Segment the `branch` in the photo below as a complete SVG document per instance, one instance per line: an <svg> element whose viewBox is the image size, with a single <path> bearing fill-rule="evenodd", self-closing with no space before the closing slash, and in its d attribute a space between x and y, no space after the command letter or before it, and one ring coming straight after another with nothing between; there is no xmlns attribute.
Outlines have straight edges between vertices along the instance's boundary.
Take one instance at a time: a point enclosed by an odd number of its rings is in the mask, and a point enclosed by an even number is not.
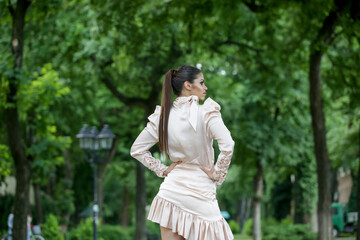
<svg viewBox="0 0 360 240"><path fill-rule="evenodd" d="M323 52L323 48L325 48L331 44L331 43L337 35L335 34L334 33L335 28L341 16L344 12L347 6L350 2L350 0L342 1L337 1L335 0L335 6L334 8L329 14L324 21L322 26L315 40L312 44L311 48L313 49L312 52L316 51ZM315 48L320 47L320 50Z"/></svg>
<svg viewBox="0 0 360 240"><path fill-rule="evenodd" d="M211 47L214 51L220 53L220 51L218 49L219 46L224 45L233 45L238 47L242 47L248 49L257 53L263 52L264 50L253 47L245 43L237 42L230 39L227 40L222 42L219 42Z"/></svg>
<svg viewBox="0 0 360 240"><path fill-rule="evenodd" d="M350 14L351 18L355 21L360 21L360 2L357 0L352 0L352 2L350 10Z"/></svg>
<svg viewBox="0 0 360 240"><path fill-rule="evenodd" d="M245 43L237 42L229 39L226 41L219 44L221 44L234 45L239 47L243 47L256 52L261 52L264 50L256 48L249 45Z"/></svg>
<svg viewBox="0 0 360 240"><path fill-rule="evenodd" d="M132 97L128 97L119 92L116 87L111 81L109 78L105 77L101 77L100 79L105 85L113 94L117 99L127 105L132 106L138 106L144 109L146 109L148 108L147 99Z"/></svg>
<svg viewBox="0 0 360 240"><path fill-rule="evenodd" d="M278 107L276 107L274 117L274 121L277 121L277 119L280 113L280 108Z"/></svg>
<svg viewBox="0 0 360 240"><path fill-rule="evenodd" d="M31 2L32 1L26 0L25 0L24 4L24 8L25 10L30 6Z"/></svg>
<svg viewBox="0 0 360 240"><path fill-rule="evenodd" d="M261 13L266 11L266 7L263 5L257 5L255 2L255 0L251 0L251 2L247 1L243 1L244 4L253 12L257 13Z"/></svg>
<svg viewBox="0 0 360 240"><path fill-rule="evenodd" d="M109 60L104 62L103 61L100 65L100 69L102 74L102 77L100 77L101 83L102 81L105 85L119 101L120 101L127 105L134 106L138 106L146 110L147 110L148 106L147 103L147 99L140 98L136 98L128 97L119 92L116 87L109 78L105 76L105 72L104 69L108 66L110 66L113 62L113 60ZM91 55L90 58L94 64L94 65L98 65L96 59L94 55Z"/></svg>
<svg viewBox="0 0 360 240"><path fill-rule="evenodd" d="M10 13L13 18L14 16L14 9L12 5L11 4L11 0L8 0L8 8Z"/></svg>

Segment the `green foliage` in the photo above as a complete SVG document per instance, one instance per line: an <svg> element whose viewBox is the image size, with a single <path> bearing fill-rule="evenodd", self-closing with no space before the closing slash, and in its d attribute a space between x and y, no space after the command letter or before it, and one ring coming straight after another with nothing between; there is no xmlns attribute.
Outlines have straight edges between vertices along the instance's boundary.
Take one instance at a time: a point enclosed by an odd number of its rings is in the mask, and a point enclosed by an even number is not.
<svg viewBox="0 0 360 240"><path fill-rule="evenodd" d="M57 166L63 164L64 161L62 153L65 149L69 147L71 143L71 139L69 137L55 136L56 132L56 126L47 126L47 135L39 138L37 142L27 149L27 153L32 156L35 160L31 163L31 167L34 174L33 181L39 183L44 184L48 181L49 177L54 171Z"/></svg>
<svg viewBox="0 0 360 240"><path fill-rule="evenodd" d="M34 79L28 83L24 81L19 91L19 97L18 104L21 114L20 119L25 119L29 116L24 115L28 113L31 108L36 108L37 120L45 118L48 111L49 106L53 105L57 101L59 101L62 97L70 92L70 90L63 79L59 79L58 73L52 69L52 64L45 64L39 72L35 72L32 77Z"/></svg>
<svg viewBox="0 0 360 240"><path fill-rule="evenodd" d="M291 219L286 218L280 223L275 220L271 219L263 220L261 224L262 234L264 240L316 240L317 234L311 231L310 225L304 224L293 224ZM243 233L249 236L253 235L252 234L252 219L248 219L244 226Z"/></svg>
<svg viewBox="0 0 360 240"><path fill-rule="evenodd" d="M358 211L358 207L360 203L358 203L357 199L357 195L360 194L360 193L357 192L359 182L355 180L354 180L353 183L353 184L350 197L348 204L348 211L350 212L354 212ZM353 179L356 179L358 177L357 174L352 176L355 178Z"/></svg>
<svg viewBox="0 0 360 240"><path fill-rule="evenodd" d="M236 234L240 232L240 227L239 223L238 223L235 221L231 219L229 222L229 225L231 230L233 234Z"/></svg>
<svg viewBox="0 0 360 240"><path fill-rule="evenodd" d="M135 172L135 160L129 159L126 158L116 159L111 163L109 165L105 175L104 184L104 215L107 219L108 223L115 224L119 221L118 220L123 218L122 213L119 209L123 209L123 211L127 211L131 214L134 209L133 203L135 200L135 178L134 180Z"/></svg>
<svg viewBox="0 0 360 240"><path fill-rule="evenodd" d="M14 205L14 196L12 195L6 195L4 196L0 195L0 213L1 211L0 218L0 231L8 229L7 222L8 217L11 212L12 208Z"/></svg>
<svg viewBox="0 0 360 240"><path fill-rule="evenodd" d="M151 221L146 221L147 231L148 234L150 235L151 239L155 239L161 236L160 228L159 224L155 223Z"/></svg>
<svg viewBox="0 0 360 240"><path fill-rule="evenodd" d="M131 240L133 239L133 235L130 230L129 228L124 228L120 226L118 226L103 224L99 229L99 235L102 239L107 240L119 240L117 239L126 240Z"/></svg>
<svg viewBox="0 0 360 240"><path fill-rule="evenodd" d="M78 144L66 136L73 138L84 122L93 125L109 124L121 140L117 155L107 168L104 181L104 215L107 222L117 224L122 214L118 209L127 209L130 219L134 219L135 205L135 160L129 157L129 148L146 120L146 110L119 101L100 80L109 79L124 97L147 97L151 94L157 95L161 88L161 80L168 69L184 64L201 64L208 87L208 95L221 104L223 118L236 142L235 152L226 181L218 190L219 205L234 215L239 212L234 203L253 196L252 181L257 160L263 164L265 181L263 203L268 203L269 213L279 213L278 219L285 217L289 211L289 201L296 196L296 212L302 214L312 213L316 199L316 177L308 93L308 65L309 45L333 5L332 1L322 0L306 1L189 1L127 1L60 1L32 1L26 16L23 67L21 72L12 70L14 60L11 53L11 16L7 8L8 1L0 1L0 31L0 135L0 181L12 174L13 165L6 143L4 114L6 95L9 91L9 80L15 77L19 87L17 102L27 156L32 159L32 182L42 185L43 210L61 217L81 210L92 201L92 173L88 163L84 163ZM360 116L358 67L360 63L359 24L345 14L336 30L336 39L323 57L323 98L329 151L333 168L343 167L354 172L358 166L358 133ZM147 204L151 202L162 180L147 170ZM65 182L63 151L69 148L74 182ZM286 194L280 195L280 185L289 179L290 174L295 176L295 184L286 186ZM281 201L286 208L283 213L277 212ZM245 231L251 231L251 218L245 225ZM250 6L250 2L259 5L260 12ZM148 228L155 234L157 228L150 224ZM56 177L56 185L48 180ZM85 231L84 223L78 227ZM60 217L60 223L68 223Z"/></svg>
<svg viewBox="0 0 360 240"><path fill-rule="evenodd" d="M249 236L253 235L252 234L253 222L252 218L250 218L245 222L243 230L243 233Z"/></svg>
<svg viewBox="0 0 360 240"><path fill-rule="evenodd" d="M286 180L280 183L281 182L275 182L275 183L272 189L271 200L271 201L273 208L273 216L279 221L286 217L287 217L290 212L290 206L292 198L292 184L289 178L286 179Z"/></svg>
<svg viewBox="0 0 360 240"><path fill-rule="evenodd" d="M75 228L69 231L66 239L71 240L92 240L93 238L93 233L92 220L91 218L87 218L86 220L82 222ZM100 237L99 236L99 240L104 240L104 238Z"/></svg>
<svg viewBox="0 0 360 240"><path fill-rule="evenodd" d="M42 204L44 213L51 213L57 216L60 216L59 220L61 225L62 224L69 224L69 222L66 222L64 218L61 217L64 216L68 214L71 214L75 212L74 200L74 191L69 187L69 183L68 183L64 180L62 180L55 184L54 195L50 196L44 193L42 193L41 204Z"/></svg>
<svg viewBox="0 0 360 240"><path fill-rule="evenodd" d="M120 239L125 240L129 240L133 239L133 232L131 228L124 228L120 226L117 226L105 224L104 225L98 226L98 239L101 240L116 240ZM92 220L91 218L87 218L86 220L81 223L75 228L68 232L67 237L68 240L89 240L93 239L93 233Z"/></svg>
<svg viewBox="0 0 360 240"><path fill-rule="evenodd" d="M232 164L230 168L226 177L226 181L222 185L217 188L217 198L220 204L221 210L227 210L231 216L235 216L238 208L234 202L240 201L244 198L251 198L252 194L251 184L253 173L254 175L253 169L246 167L243 165L236 164Z"/></svg>
<svg viewBox="0 0 360 240"><path fill-rule="evenodd" d="M42 232L41 234L45 239L60 240L64 240L64 236L60 233L60 226L59 226L57 218L52 214L49 214L46 218L45 223L41 225Z"/></svg>
<svg viewBox="0 0 360 240"><path fill-rule="evenodd" d="M263 233L262 232L263 238L265 240L313 240L317 239L317 234L312 232L309 225L301 224L280 224L272 225L266 224L266 225L262 227Z"/></svg>
<svg viewBox="0 0 360 240"><path fill-rule="evenodd" d="M9 176L11 174L12 170L13 163L12 159L8 146L0 144L0 186L3 181L4 181L5 177Z"/></svg>

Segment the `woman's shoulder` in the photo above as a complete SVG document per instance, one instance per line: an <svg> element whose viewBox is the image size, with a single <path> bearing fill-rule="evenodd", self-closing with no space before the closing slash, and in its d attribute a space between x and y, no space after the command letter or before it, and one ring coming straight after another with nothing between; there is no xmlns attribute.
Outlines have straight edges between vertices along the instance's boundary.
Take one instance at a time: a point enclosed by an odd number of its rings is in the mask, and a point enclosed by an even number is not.
<svg viewBox="0 0 360 240"><path fill-rule="evenodd" d="M202 113L204 121L204 122L206 125L211 121L215 119L219 119L221 118L221 114L220 112L221 108L219 104L212 99L208 97L202 106Z"/></svg>
<svg viewBox="0 0 360 240"><path fill-rule="evenodd" d="M160 118L161 110L161 106L157 105L154 111L148 118L149 121L154 123L158 122L159 116Z"/></svg>
<svg viewBox="0 0 360 240"><path fill-rule="evenodd" d="M210 97L206 99L203 105L204 112L208 112L219 111L221 110L221 106L215 101Z"/></svg>

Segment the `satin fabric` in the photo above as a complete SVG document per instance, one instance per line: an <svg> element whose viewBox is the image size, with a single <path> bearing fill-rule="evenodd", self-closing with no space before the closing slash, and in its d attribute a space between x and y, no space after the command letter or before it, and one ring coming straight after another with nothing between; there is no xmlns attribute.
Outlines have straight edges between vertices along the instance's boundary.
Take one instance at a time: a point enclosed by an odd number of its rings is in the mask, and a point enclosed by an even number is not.
<svg viewBox="0 0 360 240"><path fill-rule="evenodd" d="M216 196L216 186L221 184L225 179L232 155L234 146L230 133L222 121L220 107L216 102L209 98L200 106L197 95L188 97L178 97L174 102L170 111L168 133L169 157L173 162L182 161L165 178L156 197L155 197L151 206L148 218L164 227L171 228L175 232L189 240L223 240L234 239L227 223L221 215ZM164 177L164 171L168 168L159 160L154 158L148 150L158 141L158 129L161 106L157 106L156 110L149 118L149 122L135 141L131 149L131 155L153 171L160 177ZM214 163L214 151L212 145L213 139L217 140L221 152L217 160L212 180L200 167L210 169Z"/></svg>

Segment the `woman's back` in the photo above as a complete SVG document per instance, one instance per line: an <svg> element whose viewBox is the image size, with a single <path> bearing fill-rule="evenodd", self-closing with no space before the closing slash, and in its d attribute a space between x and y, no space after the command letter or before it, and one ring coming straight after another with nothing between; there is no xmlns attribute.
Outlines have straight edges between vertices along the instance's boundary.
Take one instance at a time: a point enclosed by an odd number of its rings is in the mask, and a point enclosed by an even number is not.
<svg viewBox="0 0 360 240"><path fill-rule="evenodd" d="M206 136L202 111L202 106L198 104L198 99L195 95L190 97L180 97L175 100L171 109L169 119L168 133L169 155L171 160L175 162L180 161L184 163L190 162L195 163L199 163L208 149L208 147L211 143L204 137Z"/></svg>

